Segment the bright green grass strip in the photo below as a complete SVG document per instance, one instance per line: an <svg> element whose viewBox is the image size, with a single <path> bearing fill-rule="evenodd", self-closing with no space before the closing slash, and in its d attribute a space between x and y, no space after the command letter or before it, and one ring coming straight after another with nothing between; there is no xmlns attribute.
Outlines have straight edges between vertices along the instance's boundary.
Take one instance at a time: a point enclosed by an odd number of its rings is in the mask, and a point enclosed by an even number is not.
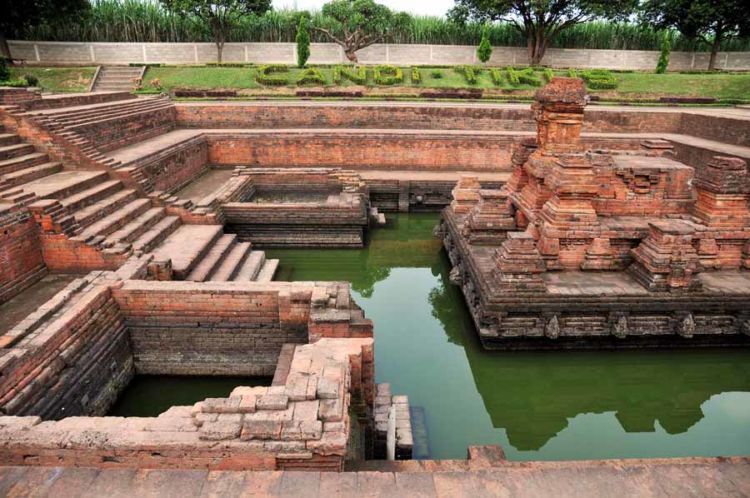
<svg viewBox="0 0 750 498"><path fill-rule="evenodd" d="M20 78L26 75L31 75L36 76L39 80L39 85L45 90L55 92L86 92L90 82L97 68L92 67L56 68L28 67L12 67L11 72L12 78Z"/></svg>
<svg viewBox="0 0 750 498"><path fill-rule="evenodd" d="M732 99L750 99L750 73L744 74L690 74L668 73L664 74L642 73L619 73L615 74L619 84L615 92L627 98L629 94L650 94L680 96L709 97Z"/></svg>

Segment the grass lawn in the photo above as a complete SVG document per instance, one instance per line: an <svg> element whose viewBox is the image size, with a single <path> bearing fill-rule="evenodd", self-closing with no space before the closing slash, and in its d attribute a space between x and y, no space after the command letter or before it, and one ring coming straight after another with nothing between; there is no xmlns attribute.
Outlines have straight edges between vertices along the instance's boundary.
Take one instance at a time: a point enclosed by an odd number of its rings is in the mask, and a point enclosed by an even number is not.
<svg viewBox="0 0 750 498"><path fill-rule="evenodd" d="M94 75L96 67L77 67L55 68L31 67L11 67L11 78L16 79L28 74L35 76L39 79L39 85L45 90L55 92L86 92L90 82Z"/></svg>
<svg viewBox="0 0 750 498"><path fill-rule="evenodd" d="M728 99L750 100L750 73L682 74L678 73L658 74L642 72L613 73L618 82L618 89L602 91L593 90L592 93L614 98L656 98L664 96L709 97ZM152 82L155 78L160 82L162 91L170 91L176 88L225 89L270 89L274 87L265 87L256 81L257 67L174 66L170 67L149 67L144 78L144 90L155 90ZM404 83L389 88L404 87L412 91L419 88L482 88L530 96L536 87L525 84L514 86L504 77L500 85L495 85L488 69L479 70L476 84L470 85L464 76L452 68L420 67L421 83L414 83L411 79L411 68L403 67ZM296 87L296 82L303 70L293 67L286 73L274 73L274 76L284 77L288 82L286 88ZM328 87L333 85L333 67L319 66ZM382 88L388 88L374 83L372 70L368 70L367 86ZM352 82L344 79L340 86L354 86ZM568 71L555 71L556 75L566 76ZM542 72L535 72L537 78L542 79Z"/></svg>
<svg viewBox="0 0 750 498"><path fill-rule="evenodd" d="M643 73L616 73L615 75L619 82L616 92L621 95L655 94L681 96L713 97L721 99L737 99L750 100L750 73L736 74L691 74L669 73L665 74Z"/></svg>

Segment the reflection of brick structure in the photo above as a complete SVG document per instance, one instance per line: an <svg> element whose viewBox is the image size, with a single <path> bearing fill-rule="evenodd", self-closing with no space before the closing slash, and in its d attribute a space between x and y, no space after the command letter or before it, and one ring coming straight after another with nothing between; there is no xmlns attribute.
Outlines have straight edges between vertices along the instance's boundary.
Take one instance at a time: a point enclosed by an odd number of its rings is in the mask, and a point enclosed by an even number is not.
<svg viewBox="0 0 750 498"><path fill-rule="evenodd" d="M613 337L619 340L635 335L658 346L660 340L650 337L677 334L684 339L722 334L745 334L746 303L750 296L750 275L743 270L750 266L750 177L744 159L716 156L696 169L672 159L671 145L654 140L645 142L641 153L586 150L581 141L586 94L582 80L557 77L537 93L532 109L537 123L537 141L522 140L513 146L511 177L502 190L478 190L463 179L454 191L454 202L445 212L442 234L453 265L452 280L461 284L485 345L508 347L540 347L542 340L570 341L581 336ZM686 293L720 308L706 315L690 308L690 301L678 301ZM506 345L512 338L530 341L521 346ZM732 343L735 339L723 337L717 342ZM521 294L529 297L521 303L515 296ZM707 274L712 270L722 272L720 277ZM579 341L568 347L587 346ZM660 304L644 305L646 299Z"/></svg>

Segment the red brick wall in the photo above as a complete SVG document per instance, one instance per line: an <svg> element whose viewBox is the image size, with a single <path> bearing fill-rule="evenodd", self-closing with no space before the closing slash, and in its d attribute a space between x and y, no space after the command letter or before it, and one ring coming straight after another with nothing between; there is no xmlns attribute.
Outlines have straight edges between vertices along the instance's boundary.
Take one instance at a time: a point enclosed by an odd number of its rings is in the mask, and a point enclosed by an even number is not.
<svg viewBox="0 0 750 498"><path fill-rule="evenodd" d="M39 239L39 230L30 213L24 209L8 208L4 211L0 208L0 303L3 303L42 277L46 271Z"/></svg>
<svg viewBox="0 0 750 498"><path fill-rule="evenodd" d="M311 105L303 103L266 104L262 103L238 103L224 104L186 103L176 105L178 127L197 128L322 128L421 129L500 130L532 131L534 127L530 110L525 108L505 108L501 107L441 104L433 106L426 104L378 104L372 105L351 103L343 104L336 103Z"/></svg>
<svg viewBox="0 0 750 498"><path fill-rule="evenodd" d="M455 137L446 134L428 135L379 134L375 133L344 135L336 133L306 134L284 133L270 133L254 134L249 133L241 135L208 135L209 147L209 161L215 165L245 165L271 167L342 167L352 169L398 169L421 170L488 170L510 165L509 146L513 138L509 136L477 135Z"/></svg>
<svg viewBox="0 0 750 498"><path fill-rule="evenodd" d="M155 190L167 192L175 192L206 171L208 164L208 147L206 141L202 138L198 138L174 147L174 150L163 152L155 159L146 157L143 162L137 163L140 172L153 183Z"/></svg>

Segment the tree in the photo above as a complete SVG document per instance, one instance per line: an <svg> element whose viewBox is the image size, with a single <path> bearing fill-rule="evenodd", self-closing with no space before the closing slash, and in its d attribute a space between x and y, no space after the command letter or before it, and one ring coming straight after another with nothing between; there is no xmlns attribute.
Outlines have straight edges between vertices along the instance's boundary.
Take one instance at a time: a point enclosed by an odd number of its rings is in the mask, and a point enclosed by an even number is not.
<svg viewBox="0 0 750 498"><path fill-rule="evenodd" d="M161 0L162 4L169 10L177 14L186 16L193 15L206 21L211 30L214 41L217 47L217 54L218 64L222 63L223 48L231 31L241 17L245 15L261 14L269 10L271 6L271 0Z"/></svg>
<svg viewBox="0 0 750 498"><path fill-rule="evenodd" d="M297 45L297 65L301 68L305 66L310 55L310 37L308 24L308 20L306 16L301 16L299 21L297 33L295 38Z"/></svg>
<svg viewBox="0 0 750 498"><path fill-rule="evenodd" d="M0 0L0 10L3 14L0 18L0 56L11 59L10 50L6 38L22 37L26 29L50 21L70 20L85 13L90 7L90 3L86 0Z"/></svg>
<svg viewBox="0 0 750 498"><path fill-rule="evenodd" d="M489 30L487 25L484 25L482 31L482 36L479 45L477 49L477 56L479 60L483 63L488 62L491 56L492 52L492 47L489 40Z"/></svg>
<svg viewBox="0 0 750 498"><path fill-rule="evenodd" d="M404 13L394 13L384 5L378 4L371 0L333 0L322 6L323 18L321 24L312 28L324 34L334 42L343 47L346 57L354 63L358 62L356 51L387 39L391 33L400 29L408 24L409 16Z"/></svg>
<svg viewBox="0 0 750 498"><path fill-rule="evenodd" d="M668 67L670 57L671 47L671 42L669 32L665 31L663 35L661 46L661 51L656 70L656 74L662 74L666 72Z"/></svg>
<svg viewBox="0 0 750 498"><path fill-rule="evenodd" d="M740 36L750 33L750 3L746 0L647 0L642 7L642 20L659 28L676 28L686 38L703 41L711 46L708 70L714 70L716 65L716 57L723 41L734 36Z"/></svg>
<svg viewBox="0 0 750 498"><path fill-rule="evenodd" d="M576 24L589 21L598 18L623 19L636 8L637 0L456 0L456 6L448 12L448 17L455 22L462 24L469 20L484 22L497 21L509 23L522 33L526 39L530 65L539 65L551 41L561 32Z"/></svg>

